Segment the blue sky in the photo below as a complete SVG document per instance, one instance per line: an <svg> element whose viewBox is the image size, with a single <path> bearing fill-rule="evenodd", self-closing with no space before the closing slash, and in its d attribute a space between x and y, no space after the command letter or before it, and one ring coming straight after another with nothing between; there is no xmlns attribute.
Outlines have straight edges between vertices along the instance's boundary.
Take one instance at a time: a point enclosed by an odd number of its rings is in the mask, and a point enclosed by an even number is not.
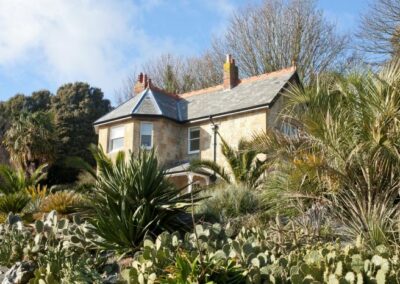
<svg viewBox="0 0 400 284"><path fill-rule="evenodd" d="M86 81L94 86L102 88L107 98L113 99L115 92L130 73L144 62L160 54L168 52L183 55L195 55L207 48L213 35L223 32L228 18L235 9L261 0L85 0L0 0L0 100L4 100L18 93L30 94L33 90L48 89L54 93L63 82ZM365 9L367 4L365 0L319 0L318 5L329 20L337 23L340 31L352 31L356 27L360 12Z"/></svg>

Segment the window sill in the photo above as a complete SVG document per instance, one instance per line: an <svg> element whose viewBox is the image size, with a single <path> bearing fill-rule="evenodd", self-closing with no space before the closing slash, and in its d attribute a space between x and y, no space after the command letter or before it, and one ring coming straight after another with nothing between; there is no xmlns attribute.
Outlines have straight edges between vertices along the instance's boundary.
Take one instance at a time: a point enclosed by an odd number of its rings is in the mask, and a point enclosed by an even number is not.
<svg viewBox="0 0 400 284"><path fill-rule="evenodd" d="M124 151L124 148L117 148L119 149L115 149L113 150L108 152L107 154L112 154L117 153L121 151Z"/></svg>
<svg viewBox="0 0 400 284"><path fill-rule="evenodd" d="M188 154L196 154L200 153L200 150L195 150L197 151L188 151Z"/></svg>
<svg viewBox="0 0 400 284"><path fill-rule="evenodd" d="M143 150L152 150L153 149L152 145L151 147L141 146L140 149Z"/></svg>

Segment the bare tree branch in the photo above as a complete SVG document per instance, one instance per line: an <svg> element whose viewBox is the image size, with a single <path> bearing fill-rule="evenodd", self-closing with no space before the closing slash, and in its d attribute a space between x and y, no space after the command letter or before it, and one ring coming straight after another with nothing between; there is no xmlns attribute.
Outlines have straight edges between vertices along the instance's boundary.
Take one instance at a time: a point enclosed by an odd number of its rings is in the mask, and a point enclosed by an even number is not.
<svg viewBox="0 0 400 284"><path fill-rule="evenodd" d="M360 43L358 45L359 49L369 54L373 55L372 61L384 61L400 55L400 0L375 0L370 5L369 9L362 17L361 23L357 35L360 39Z"/></svg>
<svg viewBox="0 0 400 284"><path fill-rule="evenodd" d="M236 59L243 76L253 76L283 68L296 64L300 75L307 80L316 72L322 72L335 64L344 53L349 39L345 36L339 35L335 25L326 21L321 11L317 9L314 0L293 0L289 1L277 0L264 0L261 5L249 7L235 14L231 19L224 37L213 40L212 51L220 56L227 53L232 53Z"/></svg>

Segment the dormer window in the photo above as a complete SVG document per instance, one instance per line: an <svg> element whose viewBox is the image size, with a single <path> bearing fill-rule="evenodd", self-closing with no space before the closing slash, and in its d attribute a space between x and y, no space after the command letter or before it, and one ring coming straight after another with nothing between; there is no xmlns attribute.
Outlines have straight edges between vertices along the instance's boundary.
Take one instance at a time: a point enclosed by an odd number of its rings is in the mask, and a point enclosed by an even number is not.
<svg viewBox="0 0 400 284"><path fill-rule="evenodd" d="M141 148L149 150L150 149L153 147L153 123L149 122L141 122L140 127L140 144Z"/></svg>
<svg viewBox="0 0 400 284"><path fill-rule="evenodd" d="M122 125L113 127L110 128L109 143L109 152L111 152L119 150L123 148L124 146L124 137L125 127Z"/></svg>
<svg viewBox="0 0 400 284"><path fill-rule="evenodd" d="M188 153L191 154L198 153L200 150L200 127L190 127L188 131Z"/></svg>

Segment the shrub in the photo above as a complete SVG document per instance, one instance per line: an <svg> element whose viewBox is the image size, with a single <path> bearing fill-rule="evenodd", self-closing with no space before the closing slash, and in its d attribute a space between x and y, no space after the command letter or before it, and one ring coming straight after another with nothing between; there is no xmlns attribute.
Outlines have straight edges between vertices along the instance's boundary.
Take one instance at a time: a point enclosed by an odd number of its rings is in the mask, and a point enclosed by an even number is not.
<svg viewBox="0 0 400 284"><path fill-rule="evenodd" d="M23 192L17 192L19 193L14 193L0 196L0 213L7 214L10 212L14 213L14 214L22 212L31 200L29 196Z"/></svg>
<svg viewBox="0 0 400 284"><path fill-rule="evenodd" d="M98 176L91 200L94 212L93 216L89 219L95 233L104 240L99 244L106 249L112 249L122 252L131 252L136 250L146 235L158 234L163 230L170 231L187 227L186 222L182 219L187 215L186 210L192 203L201 200L197 197L199 190L195 190L191 193L184 192L184 189L176 189L165 177L165 172L159 168L154 151L141 151L136 157L133 153L127 160L121 151L113 163L100 148L94 152L98 168Z"/></svg>
<svg viewBox="0 0 400 284"><path fill-rule="evenodd" d="M10 212L17 213L21 213L25 208L29 204L30 198L26 191L27 187L34 186L41 180L46 176L43 172L46 165L41 165L38 169L34 171L30 177L26 177L23 170L19 170L15 171L11 168L4 165L0 165L0 213L7 214Z"/></svg>
<svg viewBox="0 0 400 284"><path fill-rule="evenodd" d="M67 215L78 212L80 207L84 202L83 197L79 194L74 192L66 191L62 191L52 194L48 195L42 202L40 206L40 213L48 213L54 210L61 215Z"/></svg>
<svg viewBox="0 0 400 284"><path fill-rule="evenodd" d="M201 193L202 196L209 198L201 202L196 209L196 213L205 218L206 220L211 221L228 222L230 219L260 212L262 208L260 193L258 191L250 189L244 186L241 187L232 185L227 185L209 189Z"/></svg>
<svg viewBox="0 0 400 284"><path fill-rule="evenodd" d="M8 194L15 193L23 191L30 186L34 186L46 177L44 171L47 166L45 164L38 167L28 178L23 170L14 170L8 166L4 165L0 165L0 192L4 194Z"/></svg>

